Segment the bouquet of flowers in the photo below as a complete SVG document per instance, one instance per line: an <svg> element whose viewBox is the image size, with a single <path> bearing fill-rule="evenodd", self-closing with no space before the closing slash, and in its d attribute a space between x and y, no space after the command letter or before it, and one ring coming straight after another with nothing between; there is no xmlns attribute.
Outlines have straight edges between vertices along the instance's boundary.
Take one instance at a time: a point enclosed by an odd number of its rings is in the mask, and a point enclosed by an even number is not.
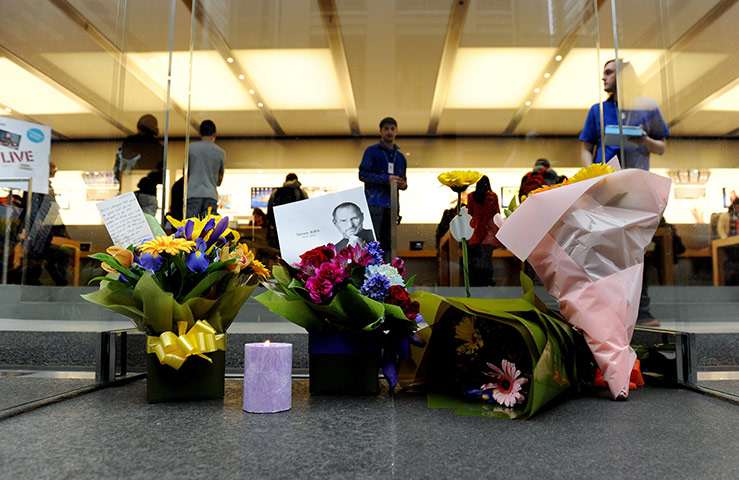
<svg viewBox="0 0 739 480"><path fill-rule="evenodd" d="M582 330L613 398L628 398L630 376L637 357L630 345L639 306L644 254L658 226L660 217L666 206L670 185L669 179L638 169L616 171L610 166L595 164L580 171L565 183L532 192L505 221L499 216L495 219L501 228L496 237L520 259L529 261L551 295L559 300L562 313L570 324Z"/></svg>
<svg viewBox="0 0 739 480"><path fill-rule="evenodd" d="M246 245L238 243L239 234L228 227L228 218L209 214L204 219L192 218L181 221L168 217L177 230L168 237L153 218L148 219L155 237L138 245L108 247L107 253L98 253L90 256L100 261L108 276L94 278L102 283L98 291L81 296L87 300L131 318L138 329L147 334L147 353L156 355L157 362L169 369L177 370L192 363L186 361L189 357L198 356L212 363L212 358L225 351L226 343L225 333L242 306L258 284L258 280L269 276L269 270L256 259Z"/></svg>
<svg viewBox="0 0 739 480"><path fill-rule="evenodd" d="M332 244L320 246L300 255L301 262L293 266L283 263L272 268L274 279L268 291L255 298L274 312L303 327L311 334L311 342L322 337L318 334L344 333L354 338L360 337L374 345L381 352L383 372L393 388L397 385L396 366L399 360L409 356L409 342L417 340L413 334L422 318L419 314L419 303L410 299L407 289L412 283L413 277L407 283L402 279L406 272L402 259L396 258L389 263L384 263L383 254L378 242L371 242L363 246L352 246L339 250ZM336 351L335 345L316 348L312 342L310 348L313 354L319 350Z"/></svg>
<svg viewBox="0 0 739 480"><path fill-rule="evenodd" d="M593 379L595 368L581 334L567 324L558 311L548 309L534 293L532 280L522 273L520 278L525 293L521 299L484 299L439 297L428 292L415 292L414 297L421 299L429 327L419 331L419 335L429 340L426 349L413 349L415 365L407 364L412 371L402 370L402 378L416 385L423 385L428 393L428 406L434 408L455 408L455 414L504 418L529 418L551 401L563 393L578 386L582 379Z"/></svg>

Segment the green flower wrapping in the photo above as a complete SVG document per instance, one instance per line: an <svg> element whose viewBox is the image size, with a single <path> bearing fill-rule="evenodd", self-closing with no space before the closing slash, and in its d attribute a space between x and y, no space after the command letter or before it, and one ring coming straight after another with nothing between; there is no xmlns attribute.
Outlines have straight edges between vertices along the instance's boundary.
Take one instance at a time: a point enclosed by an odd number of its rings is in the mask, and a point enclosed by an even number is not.
<svg viewBox="0 0 739 480"><path fill-rule="evenodd" d="M413 362L405 363L399 373L401 384L413 384L424 387L428 393L428 405L433 408L456 408L455 414L509 418L529 418L563 393L578 386L581 378L592 378L594 367L582 335L566 323L558 311L548 309L535 295L531 279L521 273L524 296L519 299L444 298L425 292L416 292L413 297L421 303L421 313L430 325L417 333L428 342L426 348L413 350Z"/></svg>

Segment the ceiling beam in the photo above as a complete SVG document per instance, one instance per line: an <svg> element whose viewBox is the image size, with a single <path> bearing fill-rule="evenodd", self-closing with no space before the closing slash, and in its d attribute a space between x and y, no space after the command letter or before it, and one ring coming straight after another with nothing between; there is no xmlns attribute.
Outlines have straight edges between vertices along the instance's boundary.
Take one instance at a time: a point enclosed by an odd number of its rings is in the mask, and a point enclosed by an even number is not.
<svg viewBox="0 0 739 480"><path fill-rule="evenodd" d="M259 110L262 116L272 129L277 136L285 136L285 133L271 110L246 71L236 58L231 47L223 35L207 13L204 8L202 2L197 2L194 13L195 17L205 29L212 44L216 50L226 62L232 72L242 86L253 99ZM193 0L181 0L189 12L193 13Z"/></svg>
<svg viewBox="0 0 739 480"><path fill-rule="evenodd" d="M121 72L130 72L150 90L166 102L167 90L155 81L146 73L134 64L129 64L125 53L92 24L75 8L66 0L48 0L55 6L70 20L80 28L100 47L114 58L117 66L120 70L117 76L118 83L116 87L118 102L122 104L122 97L125 87L124 77ZM183 118L188 119L187 110L170 98L170 109L175 113ZM199 122L191 118L190 124L195 130L199 130ZM123 110L120 104L116 110Z"/></svg>
<svg viewBox="0 0 739 480"><path fill-rule="evenodd" d="M334 70L336 74L347 118L352 135L357 136L361 135L358 119L357 109L346 54L336 6L334 0L318 0L322 18L333 62Z"/></svg>
<svg viewBox="0 0 739 480"><path fill-rule="evenodd" d="M34 76L81 104L92 113L98 116L127 135L135 133L123 125L112 115L108 111L111 107L96 95L88 90L73 79L61 72L56 72L52 75L39 69L11 51L2 45L0 45L0 54L8 59Z"/></svg>
<svg viewBox="0 0 739 480"><path fill-rule="evenodd" d="M577 43L584 34L583 32L585 28L593 19L597 13L607 0L597 0L597 11L592 2L585 3L583 10L578 18L573 23L560 42L556 49L553 56L538 76L529 90L528 94L522 101L504 131L504 135L512 135L524 117L528 113L538 91L539 93L549 78L554 75L556 71L563 62L562 61ZM560 56L560 61L555 59Z"/></svg>
<svg viewBox="0 0 739 480"><path fill-rule="evenodd" d="M452 5L450 13L435 86L430 113L429 123L427 131L427 135L437 135L441 116L447 99L450 84L465 22L469 7L470 0L452 0Z"/></svg>
<svg viewBox="0 0 739 480"><path fill-rule="evenodd" d="M6 115L0 115L0 119L9 117L18 119L32 123L40 124L41 123L34 118L28 115L20 113L13 109L9 106L1 102L0 103L0 109L7 110L5 111L9 113ZM69 138L58 131L52 128L52 135L55 140L69 140Z"/></svg>
<svg viewBox="0 0 739 480"><path fill-rule="evenodd" d="M700 78L678 92L673 92L667 102L667 122L669 127L673 127L717 98L739 85L739 67L733 55L703 74ZM667 49L659 65L655 64L655 70L645 72L645 77L654 81L661 81L662 77L655 74L662 72L665 76L670 77L672 64L675 58L692 44L695 40L738 3L739 0L721 0L695 23L676 41ZM732 131L726 135L731 136Z"/></svg>

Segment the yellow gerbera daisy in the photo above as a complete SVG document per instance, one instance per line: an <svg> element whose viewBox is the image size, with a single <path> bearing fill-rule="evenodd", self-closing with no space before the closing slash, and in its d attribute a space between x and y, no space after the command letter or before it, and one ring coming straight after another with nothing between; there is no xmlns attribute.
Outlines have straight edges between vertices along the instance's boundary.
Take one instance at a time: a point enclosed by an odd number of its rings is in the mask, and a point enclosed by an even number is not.
<svg viewBox="0 0 739 480"><path fill-rule="evenodd" d="M441 184L452 188L459 187L466 187L476 183L484 176L479 172L471 170L452 170L454 171L443 172L437 177Z"/></svg>
<svg viewBox="0 0 739 480"><path fill-rule="evenodd" d="M587 167L581 169L569 179L569 183L573 183L593 178L615 172L613 168L607 165L600 163L595 163Z"/></svg>
<svg viewBox="0 0 739 480"><path fill-rule="evenodd" d="M461 321L455 328L455 338L462 340L465 342L457 348L457 352L463 354L473 354L483 346L483 341L479 332L475 328L475 321L474 317L466 316Z"/></svg>
<svg viewBox="0 0 739 480"><path fill-rule="evenodd" d="M170 236L159 236L140 245L136 248L139 252L152 254L155 257L164 252L174 255L180 252L190 253L196 246L196 242L180 238L174 238Z"/></svg>
<svg viewBox="0 0 739 480"><path fill-rule="evenodd" d="M268 278L270 277L270 273L266 266L260 262L260 261L256 259L252 261L251 266L255 273L259 275L264 278Z"/></svg>

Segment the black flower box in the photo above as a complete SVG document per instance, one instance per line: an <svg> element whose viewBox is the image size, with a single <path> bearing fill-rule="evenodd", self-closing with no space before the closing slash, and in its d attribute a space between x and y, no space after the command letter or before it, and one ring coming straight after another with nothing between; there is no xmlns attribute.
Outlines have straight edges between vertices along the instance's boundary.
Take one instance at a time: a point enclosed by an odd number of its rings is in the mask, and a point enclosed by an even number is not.
<svg viewBox="0 0 739 480"><path fill-rule="evenodd" d="M320 395L376 395L379 391L379 349L375 340L372 335L367 335L337 332L330 333L309 333L309 367L310 393Z"/></svg>
<svg viewBox="0 0 739 480"><path fill-rule="evenodd" d="M162 365L155 354L147 354L147 403L175 402L214 399L223 399L224 395L225 371L225 351L216 351L205 354L214 362L211 363L204 359L197 356L188 357L178 371L167 365Z"/></svg>

